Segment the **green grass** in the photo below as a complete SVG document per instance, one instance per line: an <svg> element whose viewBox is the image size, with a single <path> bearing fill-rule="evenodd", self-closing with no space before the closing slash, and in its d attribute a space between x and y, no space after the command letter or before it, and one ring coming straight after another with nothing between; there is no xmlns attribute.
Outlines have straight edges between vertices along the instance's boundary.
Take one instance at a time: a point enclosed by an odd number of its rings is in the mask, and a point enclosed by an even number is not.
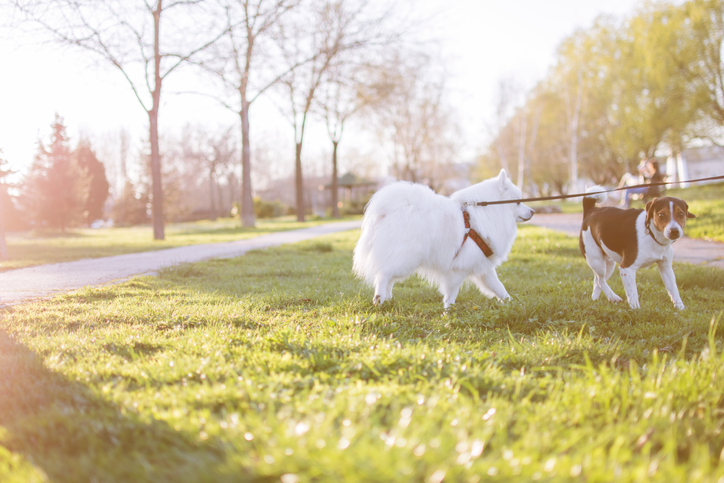
<svg viewBox="0 0 724 483"><path fill-rule="evenodd" d="M64 262L87 258L94 258L198 244L225 242L248 238L275 232L299 229L337 220L312 220L301 224L291 217L284 217L270 220L264 219L257 220L256 228L241 228L238 220L230 219L173 224L166 225L166 238L162 241L154 241L151 227L143 226L120 228L86 229L74 229L64 233L54 232L48 233L38 232L10 233L6 235L9 260L0 264L0 271L43 264Z"/></svg>
<svg viewBox="0 0 724 483"><path fill-rule="evenodd" d="M681 198L687 201L690 211L696 215L695 223L687 224L687 236L695 238L724 242L724 183L712 184L692 187L684 189L672 189L667 191L667 195Z"/></svg>
<svg viewBox="0 0 724 483"><path fill-rule="evenodd" d="M715 481L724 475L724 358L720 323L724 271L682 264L675 267L686 311L674 310L655 269L638 272L642 310L590 298L592 275L578 251L576 239L524 225L509 260L498 273L514 299L506 305L483 298L472 288L463 289L453 310L443 313L441 295L415 277L397 285L393 299L379 308L371 306L372 292L351 275L351 252L356 237L354 231L223 260L171 267L160 274L102 288L90 288L46 302L18 306L4 313L0 326L0 481L148 481L153 482L296 481ZM624 295L618 273L611 280L612 289Z"/></svg>

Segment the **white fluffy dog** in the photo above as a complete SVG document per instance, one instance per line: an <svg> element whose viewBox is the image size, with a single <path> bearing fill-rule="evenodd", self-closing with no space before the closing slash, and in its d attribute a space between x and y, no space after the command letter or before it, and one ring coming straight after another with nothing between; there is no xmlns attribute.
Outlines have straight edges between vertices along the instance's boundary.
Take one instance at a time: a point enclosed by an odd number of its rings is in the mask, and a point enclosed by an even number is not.
<svg viewBox="0 0 724 483"><path fill-rule="evenodd" d="M439 195L426 186L407 182L397 182L383 188L373 195L366 208L359 240L354 251L354 273L375 288L373 303L380 304L391 298L393 284L416 272L429 282L437 286L442 295L445 309L454 303L461 286L468 276L485 296L506 300L510 298L494 269L506 260L517 234L517 223L529 220L535 211L520 202L486 206L466 206L465 202L512 200L521 199L521 192L502 171L498 176L453 193L450 197Z"/></svg>

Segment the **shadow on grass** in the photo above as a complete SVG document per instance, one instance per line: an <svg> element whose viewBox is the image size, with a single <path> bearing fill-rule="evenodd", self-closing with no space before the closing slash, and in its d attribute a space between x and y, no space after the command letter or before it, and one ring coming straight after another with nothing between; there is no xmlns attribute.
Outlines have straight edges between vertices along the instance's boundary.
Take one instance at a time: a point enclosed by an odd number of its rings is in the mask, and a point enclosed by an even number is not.
<svg viewBox="0 0 724 483"><path fill-rule="evenodd" d="M171 481L175 482L220 481L238 481L242 479L254 479L251 475L237 473L233 475L223 473L226 449L219 440L199 441L187 434L175 430L162 421L142 419L138 414L124 412L110 402L100 397L87 386L68 379L46 368L35 354L23 345L16 343L5 331L0 333L0 444L12 452L21 455L47 475L50 481L72 482L87 481Z"/></svg>

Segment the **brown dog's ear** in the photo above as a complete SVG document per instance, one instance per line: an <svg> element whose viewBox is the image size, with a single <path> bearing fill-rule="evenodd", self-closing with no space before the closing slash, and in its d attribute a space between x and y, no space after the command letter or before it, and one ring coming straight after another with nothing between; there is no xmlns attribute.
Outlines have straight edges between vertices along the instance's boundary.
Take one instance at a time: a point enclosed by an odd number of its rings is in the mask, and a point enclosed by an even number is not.
<svg viewBox="0 0 724 483"><path fill-rule="evenodd" d="M646 213L646 225L648 226L653 216L653 210L652 208L654 203L656 202L657 198L655 198L646 203L645 209Z"/></svg>
<svg viewBox="0 0 724 483"><path fill-rule="evenodd" d="M688 205L684 200L683 204L684 203L686 213L686 217L687 219L696 218L696 215L693 214L688 211Z"/></svg>

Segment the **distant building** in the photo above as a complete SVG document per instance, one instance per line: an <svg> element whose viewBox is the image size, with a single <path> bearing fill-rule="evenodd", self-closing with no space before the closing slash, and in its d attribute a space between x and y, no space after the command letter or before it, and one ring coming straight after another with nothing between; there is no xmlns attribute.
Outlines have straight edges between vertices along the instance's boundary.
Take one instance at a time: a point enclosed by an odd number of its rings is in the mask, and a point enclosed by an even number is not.
<svg viewBox="0 0 724 483"><path fill-rule="evenodd" d="M724 148L717 146L709 146L686 149L677 156L669 156L666 161L666 174L669 181L676 182L680 182L680 187L686 187L688 180L705 178L724 175ZM713 183L718 181L715 180L702 183Z"/></svg>
<svg viewBox="0 0 724 483"><path fill-rule="evenodd" d="M346 204L348 209L354 207L354 211L360 212L371 196L380 186L379 180L358 178L355 174L349 172L338 178L338 206L341 210ZM324 185L325 206L331 205L331 182Z"/></svg>

